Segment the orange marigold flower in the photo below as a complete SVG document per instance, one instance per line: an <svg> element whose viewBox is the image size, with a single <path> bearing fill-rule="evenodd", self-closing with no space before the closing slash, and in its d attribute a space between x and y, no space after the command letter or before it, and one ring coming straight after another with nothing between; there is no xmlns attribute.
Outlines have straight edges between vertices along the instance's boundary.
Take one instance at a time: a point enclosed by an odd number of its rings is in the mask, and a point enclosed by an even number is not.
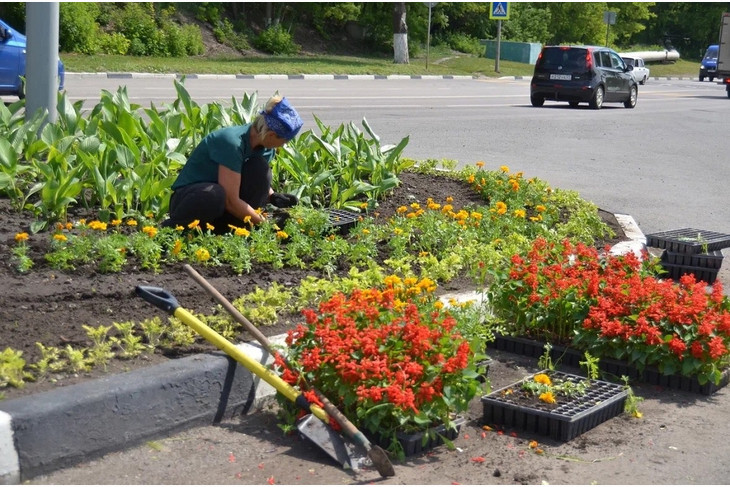
<svg viewBox="0 0 730 487"><path fill-rule="evenodd" d="M126 224L131 227L136 227L138 223L137 222L137 221L133 219L128 219L130 220L127 220Z"/></svg>
<svg viewBox="0 0 730 487"><path fill-rule="evenodd" d="M189 229L195 229L199 227L200 222L197 218L196 220L194 220L187 225Z"/></svg>
<svg viewBox="0 0 730 487"><path fill-rule="evenodd" d="M500 166L500 170L505 173L509 173L510 170L508 166L505 165L501 165L503 166Z"/></svg>
<svg viewBox="0 0 730 487"><path fill-rule="evenodd" d="M539 400L545 402L545 403L554 404L557 402L552 392L548 391L539 395Z"/></svg>
<svg viewBox="0 0 730 487"><path fill-rule="evenodd" d="M481 168L482 167L485 165L484 161L478 161L477 163L476 161L476 166Z"/></svg>
<svg viewBox="0 0 730 487"><path fill-rule="evenodd" d="M156 236L158 229L153 226L144 226L142 230L145 234L147 234L150 238L154 238Z"/></svg>
<svg viewBox="0 0 730 487"><path fill-rule="evenodd" d="M538 374L534 376L533 380L538 383L547 385L551 385L552 384L551 380L549 376L545 374Z"/></svg>
<svg viewBox="0 0 730 487"><path fill-rule="evenodd" d="M59 241L66 241L68 240L66 236L62 234L56 234L52 237L56 240Z"/></svg>
<svg viewBox="0 0 730 487"><path fill-rule="evenodd" d="M28 240L29 236L29 234L25 232L21 232L23 233L16 233L15 237L15 241L18 242L22 242Z"/></svg>

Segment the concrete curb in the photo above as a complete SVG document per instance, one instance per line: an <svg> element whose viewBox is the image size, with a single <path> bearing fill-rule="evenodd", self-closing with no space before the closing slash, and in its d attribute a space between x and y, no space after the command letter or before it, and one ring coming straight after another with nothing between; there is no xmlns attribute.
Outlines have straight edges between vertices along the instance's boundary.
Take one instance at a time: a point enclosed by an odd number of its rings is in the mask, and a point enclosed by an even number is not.
<svg viewBox="0 0 730 487"><path fill-rule="evenodd" d="M216 423L223 419L256 411L273 400L276 390L222 353L211 353L176 359L163 364L19 398L0 402L0 484L16 484L27 479L140 444L149 439L196 425ZM619 244L612 249L612 253L640 252L645 246L645 237L630 215L615 214L630 241ZM272 362L270 355L256 344L247 343L238 345L246 355L264 364ZM451 299L459 301L481 300L482 294L477 292L443 295L441 300L448 305ZM269 338L272 345L283 346L285 335Z"/></svg>
<svg viewBox="0 0 730 487"><path fill-rule="evenodd" d="M235 74L189 74L185 75L173 73L148 73L80 72L65 72L66 79L148 79L152 78L165 79L204 79L215 80L220 79L231 80L235 79L252 80L442 80L459 80L490 79L491 77L468 75L343 75L321 74L298 74L294 75L280 74L263 74L257 75ZM664 77L651 77L647 80L659 81L664 80L680 80L699 81L698 77L668 76ZM493 79L504 80L530 80L532 76L502 76Z"/></svg>
<svg viewBox="0 0 730 487"><path fill-rule="evenodd" d="M339 75L317 74L299 74L295 75L277 74L248 75L242 74L189 74L185 75L172 73L115 73L65 72L65 79L88 79L92 78L111 79L147 79L151 78L170 79L180 79L184 77L188 79L225 79L230 80L235 79L258 80L381 80L427 80L446 79L463 80L477 79L477 76L459 75Z"/></svg>

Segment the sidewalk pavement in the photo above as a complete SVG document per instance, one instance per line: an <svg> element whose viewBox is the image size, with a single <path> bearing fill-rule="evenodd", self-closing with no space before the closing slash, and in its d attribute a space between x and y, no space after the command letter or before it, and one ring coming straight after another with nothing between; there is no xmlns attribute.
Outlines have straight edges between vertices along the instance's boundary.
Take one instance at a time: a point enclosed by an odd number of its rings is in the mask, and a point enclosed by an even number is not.
<svg viewBox="0 0 730 487"><path fill-rule="evenodd" d="M275 389L223 353L210 353L171 360L163 364L19 398L0 402L0 484L15 484L40 475L142 444L148 440L195 426L214 423L236 416L253 414L274 399ZM616 253L639 252L645 245L645 237L631 216L616 214L616 218L630 241L620 243L611 250ZM238 345L246 355L262 363L270 363L270 355L257 344L246 343ZM441 296L446 305L452 299L466 301L481 298L477 292ZM285 334L268 339L275 345L284 345Z"/></svg>

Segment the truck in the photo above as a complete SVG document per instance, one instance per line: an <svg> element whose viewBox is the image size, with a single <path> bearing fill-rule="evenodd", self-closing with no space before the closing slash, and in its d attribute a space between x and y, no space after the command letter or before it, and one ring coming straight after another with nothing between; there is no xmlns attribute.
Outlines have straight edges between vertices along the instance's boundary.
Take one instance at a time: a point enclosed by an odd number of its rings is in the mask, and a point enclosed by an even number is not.
<svg viewBox="0 0 730 487"><path fill-rule="evenodd" d="M730 12L726 12L722 14L720 30L719 46L717 64L717 77L722 78L722 82L725 86L728 98L730 98Z"/></svg>

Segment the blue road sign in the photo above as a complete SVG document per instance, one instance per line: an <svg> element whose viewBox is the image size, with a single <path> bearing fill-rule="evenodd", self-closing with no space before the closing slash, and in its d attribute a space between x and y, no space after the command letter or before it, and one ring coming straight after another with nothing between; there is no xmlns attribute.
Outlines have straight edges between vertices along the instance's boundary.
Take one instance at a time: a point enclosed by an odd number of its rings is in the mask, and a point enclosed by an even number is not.
<svg viewBox="0 0 730 487"><path fill-rule="evenodd" d="M509 20L509 2L491 2L491 6L489 18L496 20Z"/></svg>

